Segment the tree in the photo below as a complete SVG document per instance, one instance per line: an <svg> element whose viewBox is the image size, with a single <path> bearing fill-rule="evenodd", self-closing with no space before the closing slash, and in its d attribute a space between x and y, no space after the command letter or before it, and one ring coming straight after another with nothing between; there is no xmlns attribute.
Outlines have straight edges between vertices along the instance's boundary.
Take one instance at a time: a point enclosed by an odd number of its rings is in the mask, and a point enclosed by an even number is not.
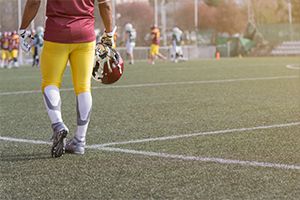
<svg viewBox="0 0 300 200"><path fill-rule="evenodd" d="M220 1L217 6L210 6L207 4L199 4L200 16L199 14L200 29L212 29L218 32L225 32L231 34L244 32L247 24L247 13L244 8L240 7L232 0L225 1ZM181 8L177 12L175 18L177 25L184 29L190 30L194 30L194 5L191 1L188 3L182 4Z"/></svg>
<svg viewBox="0 0 300 200"><path fill-rule="evenodd" d="M6 31L13 31L18 29L19 28L18 19L18 0L0 0L0 30L1 32ZM41 7L35 18L35 26L44 26L45 16L45 9L44 5L45 0L42 0ZM23 0L21 2L21 10L23 11L26 2L27 1Z"/></svg>
<svg viewBox="0 0 300 200"><path fill-rule="evenodd" d="M209 6L218 6L224 2L223 0L204 0L205 3Z"/></svg>
<svg viewBox="0 0 300 200"><path fill-rule="evenodd" d="M119 30L123 31L123 29L126 23L131 23L136 29L138 35L137 39L137 43L140 45L146 45L144 38L145 35L150 32L150 28L153 24L153 18L154 14L153 9L148 3L136 2L132 2L134 3L126 3L117 5L117 6L116 10L119 15L120 13L120 17L117 21L117 25L119 26Z"/></svg>
<svg viewBox="0 0 300 200"><path fill-rule="evenodd" d="M283 23L288 23L288 5L287 0L263 0L265 1L257 0L251 0L253 6L253 10L255 15L256 21L258 24ZM300 21L300 11L299 13L300 7L300 1L298 0L291 0L293 7L293 16L294 22Z"/></svg>
<svg viewBox="0 0 300 200"><path fill-rule="evenodd" d="M237 5L233 0L229 0L226 2L222 2L217 8L216 14L215 17L216 25L215 23L214 27L217 31L218 32L225 32L231 34L240 33L244 32L245 29L247 24L247 18L246 11L242 8Z"/></svg>
<svg viewBox="0 0 300 200"><path fill-rule="evenodd" d="M298 23L300 23L300 1L298 0L291 0L292 6L292 10L293 22Z"/></svg>

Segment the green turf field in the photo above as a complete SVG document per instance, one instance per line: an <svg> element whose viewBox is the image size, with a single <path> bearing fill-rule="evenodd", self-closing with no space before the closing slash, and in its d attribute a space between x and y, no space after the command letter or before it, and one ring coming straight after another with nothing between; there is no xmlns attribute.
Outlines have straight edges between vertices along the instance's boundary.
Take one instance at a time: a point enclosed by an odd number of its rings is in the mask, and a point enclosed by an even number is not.
<svg viewBox="0 0 300 200"><path fill-rule="evenodd" d="M273 58L252 58L191 61L177 64L161 62L153 66L143 62L138 62L133 66L126 66L125 74L117 84L108 86L93 82L93 110L87 140L87 148L85 156L65 155L58 159L51 158L49 141L52 134L48 117L45 110L39 89L40 73L38 69L27 66L17 69L0 69L0 94L1 110L0 114L1 126L0 148L1 156L0 199L154 199L300 199L300 70L285 68L289 64L300 64L300 57ZM71 130L70 138L76 127L76 108L70 73L67 68L62 89L62 107L64 120Z"/></svg>

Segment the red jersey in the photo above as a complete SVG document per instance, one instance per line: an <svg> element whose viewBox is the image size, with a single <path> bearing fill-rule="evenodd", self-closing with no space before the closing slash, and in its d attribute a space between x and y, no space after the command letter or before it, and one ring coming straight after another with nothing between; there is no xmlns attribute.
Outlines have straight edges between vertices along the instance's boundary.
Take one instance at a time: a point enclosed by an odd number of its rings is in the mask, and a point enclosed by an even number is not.
<svg viewBox="0 0 300 200"><path fill-rule="evenodd" d="M17 34L13 34L10 39L10 44L9 45L10 47L8 48L14 50L12 49L17 50L19 49L19 36Z"/></svg>
<svg viewBox="0 0 300 200"><path fill-rule="evenodd" d="M44 40L53 42L64 43L77 43L90 42L95 40L94 23L94 0L48 0L46 14L47 16Z"/></svg>
<svg viewBox="0 0 300 200"><path fill-rule="evenodd" d="M9 37L3 37L1 40L1 48L4 50L9 50L9 41L10 41Z"/></svg>
<svg viewBox="0 0 300 200"><path fill-rule="evenodd" d="M156 28L152 30L151 33L152 40L152 44L159 45L160 41L160 32L158 28Z"/></svg>

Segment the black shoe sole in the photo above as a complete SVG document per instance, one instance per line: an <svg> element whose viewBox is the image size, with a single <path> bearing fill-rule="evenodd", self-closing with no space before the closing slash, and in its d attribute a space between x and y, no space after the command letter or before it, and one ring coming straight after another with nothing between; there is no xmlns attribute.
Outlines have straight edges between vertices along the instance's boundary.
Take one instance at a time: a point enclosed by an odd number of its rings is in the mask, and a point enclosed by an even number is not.
<svg viewBox="0 0 300 200"><path fill-rule="evenodd" d="M51 149L51 153L52 157L61 157L65 152L65 143L66 137L68 133L68 131L67 130L63 130L59 132L56 136L57 137L53 139L53 144Z"/></svg>

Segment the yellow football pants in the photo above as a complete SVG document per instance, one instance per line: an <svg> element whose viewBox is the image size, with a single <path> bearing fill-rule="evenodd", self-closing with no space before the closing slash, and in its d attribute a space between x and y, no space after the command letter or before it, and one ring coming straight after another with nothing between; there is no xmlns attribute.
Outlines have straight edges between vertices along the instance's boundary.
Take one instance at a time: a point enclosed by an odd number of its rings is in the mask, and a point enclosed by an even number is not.
<svg viewBox="0 0 300 200"><path fill-rule="evenodd" d="M153 44L150 46L150 54L153 56L157 55L158 53L159 55L159 45Z"/></svg>
<svg viewBox="0 0 300 200"><path fill-rule="evenodd" d="M2 48L1 55L1 59L4 60L10 60L10 52L7 50L3 50Z"/></svg>
<svg viewBox="0 0 300 200"><path fill-rule="evenodd" d="M76 95L81 93L90 91L91 83L91 76L94 62L95 42L79 43L68 44L45 41L41 55L41 63L42 85L42 90L44 93L44 88L50 85L54 85L60 88L64 71L66 67L68 61L70 61L72 73L73 84Z"/></svg>
<svg viewBox="0 0 300 200"><path fill-rule="evenodd" d="M17 49L13 49L11 52L11 58L15 59L18 58L18 50Z"/></svg>

